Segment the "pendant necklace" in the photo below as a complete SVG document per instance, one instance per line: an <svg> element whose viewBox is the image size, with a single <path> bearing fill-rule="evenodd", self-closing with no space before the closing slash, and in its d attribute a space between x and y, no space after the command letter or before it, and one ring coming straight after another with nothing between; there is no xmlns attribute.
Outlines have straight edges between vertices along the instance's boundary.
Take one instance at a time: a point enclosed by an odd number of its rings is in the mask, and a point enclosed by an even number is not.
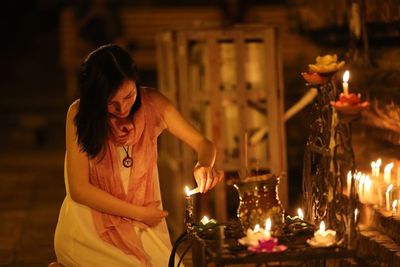
<svg viewBox="0 0 400 267"><path fill-rule="evenodd" d="M129 168L131 167L133 163L133 159L132 158L129 154L129 146L125 147L124 145L123 147L126 153L126 155L123 160L122 163L124 167Z"/></svg>

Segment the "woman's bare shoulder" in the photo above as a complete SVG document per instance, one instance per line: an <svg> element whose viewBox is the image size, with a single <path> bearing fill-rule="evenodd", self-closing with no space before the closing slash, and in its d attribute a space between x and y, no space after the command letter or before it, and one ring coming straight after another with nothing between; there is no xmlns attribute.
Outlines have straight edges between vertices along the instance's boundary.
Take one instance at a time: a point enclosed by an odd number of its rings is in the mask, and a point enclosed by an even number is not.
<svg viewBox="0 0 400 267"><path fill-rule="evenodd" d="M170 103L169 99L162 94L159 90L153 88L147 87L141 87L142 92L144 92L152 101L154 103L157 105L165 105Z"/></svg>
<svg viewBox="0 0 400 267"><path fill-rule="evenodd" d="M79 107L80 101L78 98L77 100L76 100L69 106L67 114L67 118L73 119L75 116Z"/></svg>

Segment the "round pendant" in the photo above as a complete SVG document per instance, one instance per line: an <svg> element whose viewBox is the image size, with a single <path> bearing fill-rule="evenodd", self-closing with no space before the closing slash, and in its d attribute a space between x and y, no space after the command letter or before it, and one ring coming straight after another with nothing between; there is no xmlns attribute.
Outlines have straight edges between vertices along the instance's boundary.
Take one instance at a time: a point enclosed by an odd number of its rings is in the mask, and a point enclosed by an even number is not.
<svg viewBox="0 0 400 267"><path fill-rule="evenodd" d="M132 158L128 156L127 156L123 159L123 163L122 161L124 167L128 168L132 166L133 162Z"/></svg>

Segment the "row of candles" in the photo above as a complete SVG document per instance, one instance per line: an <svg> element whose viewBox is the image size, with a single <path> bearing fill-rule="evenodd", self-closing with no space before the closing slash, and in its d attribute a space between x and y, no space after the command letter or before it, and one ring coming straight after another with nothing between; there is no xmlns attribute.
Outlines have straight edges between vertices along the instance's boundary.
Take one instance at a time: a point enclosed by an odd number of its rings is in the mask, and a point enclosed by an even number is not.
<svg viewBox="0 0 400 267"><path fill-rule="evenodd" d="M385 207L387 211L392 211L396 214L400 198L400 165L397 169L397 176L395 182L392 176L392 170L394 166L393 162L387 164L384 168L383 175L381 175L380 170L383 160L379 159L371 162L371 171L370 175L358 171L352 174L350 170L347 175L347 194L350 194L350 187L352 179L354 179L355 190L358 195L361 202L377 205L379 207Z"/></svg>
<svg viewBox="0 0 400 267"><path fill-rule="evenodd" d="M278 244L278 239L272 236L271 232L272 222L270 218L266 218L265 227L263 228L258 224L255 225L254 229L247 229L246 236L240 239L239 242L248 246L249 250L256 252L269 252L284 251L288 247ZM334 244L336 240L336 231L329 229L326 230L325 222L321 220L319 229L314 233L313 244L317 246L325 247ZM192 195L200 192L197 188L190 190L186 185L185 189L186 197L186 209L185 222L188 226L193 224L193 202ZM215 224L216 220L210 219L206 216L204 216L200 221L201 225L206 227L210 224ZM300 207L297 211L297 216L292 217L295 220L304 221L304 214Z"/></svg>

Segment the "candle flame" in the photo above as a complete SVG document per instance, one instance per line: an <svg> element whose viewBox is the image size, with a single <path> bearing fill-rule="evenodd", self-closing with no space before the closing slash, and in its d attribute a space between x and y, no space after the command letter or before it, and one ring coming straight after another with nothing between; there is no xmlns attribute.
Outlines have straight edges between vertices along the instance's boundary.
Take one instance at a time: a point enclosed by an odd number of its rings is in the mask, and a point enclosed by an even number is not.
<svg viewBox="0 0 400 267"><path fill-rule="evenodd" d="M393 184L390 184L387 189L386 192L387 193L389 193L393 188Z"/></svg>
<svg viewBox="0 0 400 267"><path fill-rule="evenodd" d="M372 182L372 181L368 175L367 175L365 179L364 186L365 184L365 189L368 190L371 188Z"/></svg>
<svg viewBox="0 0 400 267"><path fill-rule="evenodd" d="M188 186L185 186L185 190L186 196L190 196L190 191Z"/></svg>
<svg viewBox="0 0 400 267"><path fill-rule="evenodd" d="M266 221L265 225L265 229L268 233L271 229L271 224L272 226L271 220L269 217Z"/></svg>
<svg viewBox="0 0 400 267"><path fill-rule="evenodd" d="M321 233L325 233L325 225L324 221L321 221L320 226L320 231Z"/></svg>
<svg viewBox="0 0 400 267"><path fill-rule="evenodd" d="M356 208L354 212L355 220L356 221L357 221L357 217L359 213L359 210Z"/></svg>
<svg viewBox="0 0 400 267"><path fill-rule="evenodd" d="M390 173L394 165L394 163L392 162L388 164L384 167L384 172L386 173Z"/></svg>
<svg viewBox="0 0 400 267"><path fill-rule="evenodd" d="M207 216L203 216L203 219L202 217L201 222L205 225L210 222L209 221L209 220Z"/></svg>
<svg viewBox="0 0 400 267"><path fill-rule="evenodd" d="M380 167L382 162L380 158L376 161L376 168L379 168Z"/></svg>
<svg viewBox="0 0 400 267"><path fill-rule="evenodd" d="M350 181L351 181L352 175L351 171L349 171L347 175L347 180Z"/></svg>
<svg viewBox="0 0 400 267"><path fill-rule="evenodd" d="M260 230L260 225L258 224L256 224L254 228L254 232L259 232Z"/></svg>
<svg viewBox="0 0 400 267"><path fill-rule="evenodd" d="M298 213L298 217L302 220L304 219L304 216L303 212L301 208L298 208L297 213Z"/></svg>
<svg viewBox="0 0 400 267"><path fill-rule="evenodd" d="M395 210L396 210L396 205L397 207L398 201L396 200L394 200L392 204L392 209Z"/></svg>
<svg viewBox="0 0 400 267"><path fill-rule="evenodd" d="M343 82L346 82L347 83L349 79L350 75L349 69L348 71L347 69L344 73L343 78Z"/></svg>
<svg viewBox="0 0 400 267"><path fill-rule="evenodd" d="M371 163L371 167L373 170L376 166L376 165L375 161L372 161Z"/></svg>

